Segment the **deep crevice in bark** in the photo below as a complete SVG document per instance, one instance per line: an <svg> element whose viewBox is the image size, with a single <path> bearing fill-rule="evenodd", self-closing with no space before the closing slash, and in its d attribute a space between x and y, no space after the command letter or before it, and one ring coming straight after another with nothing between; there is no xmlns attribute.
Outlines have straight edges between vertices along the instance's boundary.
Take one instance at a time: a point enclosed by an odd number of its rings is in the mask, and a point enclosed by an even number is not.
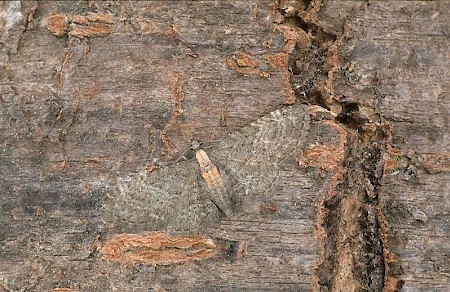
<svg viewBox="0 0 450 292"><path fill-rule="evenodd" d="M339 37L326 32L322 28L302 17L311 7L311 1L298 1L296 7L290 6L292 2L278 6L279 13L285 18L283 23L306 32L310 42L306 46L298 43L290 58L291 84L298 99L310 105L316 105L331 111L333 104L339 103L340 112L336 113L335 122L345 128L349 134L349 139L343 165L346 173L322 205L323 211L321 226L326 234L323 244L322 262L318 266L316 274L320 291L380 291L384 290L385 272L385 251L380 221L383 217L380 210L378 194L383 172L382 156L386 149L386 130L377 122L370 121L362 111L363 107L379 120L381 118L374 109L358 103L328 99L323 95L327 90L325 86L330 69L324 66L330 53L330 49Z"/></svg>

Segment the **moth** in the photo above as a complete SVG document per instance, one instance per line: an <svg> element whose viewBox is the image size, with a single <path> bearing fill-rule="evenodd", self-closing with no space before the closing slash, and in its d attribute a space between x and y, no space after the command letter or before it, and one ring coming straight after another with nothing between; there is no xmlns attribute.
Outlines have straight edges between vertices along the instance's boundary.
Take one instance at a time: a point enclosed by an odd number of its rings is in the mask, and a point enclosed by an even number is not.
<svg viewBox="0 0 450 292"><path fill-rule="evenodd" d="M295 158L300 151L309 129L309 113L306 105L297 104L273 111L239 130L220 142L217 146L207 151L198 147L194 147L195 157L159 169L151 173L143 172L135 176L122 178L116 190L107 195L102 204L102 212L107 221L114 220L119 224L129 225L147 230L162 230L174 233L194 233L226 216L232 216L237 212L246 212L246 207L272 195L276 187L284 167L295 167Z"/></svg>

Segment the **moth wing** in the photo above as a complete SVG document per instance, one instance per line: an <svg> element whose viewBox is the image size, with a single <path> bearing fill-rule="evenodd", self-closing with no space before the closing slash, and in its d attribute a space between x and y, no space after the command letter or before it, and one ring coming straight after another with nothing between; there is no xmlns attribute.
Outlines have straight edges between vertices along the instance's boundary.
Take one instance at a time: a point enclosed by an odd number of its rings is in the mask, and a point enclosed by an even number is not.
<svg viewBox="0 0 450 292"><path fill-rule="evenodd" d="M118 188L109 195L103 203L102 209L105 214L117 220L120 224L137 226L141 226L147 230L170 230L174 232L179 231L188 231L199 227L208 217L214 208L201 198L200 190L194 169L196 164L192 161L184 161L179 163L162 168L150 173L143 172L133 177L124 180L120 182Z"/></svg>
<svg viewBox="0 0 450 292"><path fill-rule="evenodd" d="M246 126L223 141L211 154L219 161L223 162L225 170L232 178L235 191L239 192L241 196L259 195L273 189L280 172L282 162L300 151L309 129L309 114L307 106L301 105L293 105L270 113L251 124Z"/></svg>

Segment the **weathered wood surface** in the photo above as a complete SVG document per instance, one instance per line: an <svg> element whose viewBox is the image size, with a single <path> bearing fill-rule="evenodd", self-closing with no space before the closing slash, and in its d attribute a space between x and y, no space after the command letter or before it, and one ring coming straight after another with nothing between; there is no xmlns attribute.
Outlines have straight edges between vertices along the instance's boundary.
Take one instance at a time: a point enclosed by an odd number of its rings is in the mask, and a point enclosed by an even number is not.
<svg viewBox="0 0 450 292"><path fill-rule="evenodd" d="M352 85L335 87L338 94L347 101L362 105L372 107L389 128L386 132L386 151L383 155L384 169L379 192L380 204L387 223L387 239L385 243L396 258L385 259L391 273L404 282L403 291L448 291L450 287L450 220L449 129L450 103L449 90L449 49L450 3L446 1L428 2L381 2L374 2L354 14L349 21L353 41L348 42L342 51L347 51L349 63L348 80Z"/></svg>
<svg viewBox="0 0 450 292"><path fill-rule="evenodd" d="M449 167L449 20L450 4L446 2L412 1L227 1L43 2L0 2L0 291L48 291L59 288L74 291L191 291L195 290L378 291L450 291ZM307 104L308 126L297 127L302 141L280 162L262 146L260 156L278 171L275 180L264 194L236 203L231 216L225 216L204 196L211 222L179 233L158 228L168 222L163 219L161 225L117 221L104 209L122 184L141 176L171 178L142 188L146 192L157 185L172 191L177 183L199 191L202 180L200 168L184 169L184 165L197 165L190 149L192 139L199 140L230 184L223 184L238 197L244 197L246 176L264 185L273 173L246 166L250 162L228 161L222 143L244 128L242 146L245 151L259 138L247 126L271 112L294 103ZM284 136L284 128L273 125L265 136ZM174 216L185 211L173 209Z"/></svg>
<svg viewBox="0 0 450 292"><path fill-rule="evenodd" d="M364 23L364 32L359 29L361 44L355 47L352 61L357 71L364 72L364 77L377 79L374 102L378 112L382 114L383 120L391 126L387 138L388 148L384 158L385 167L381 191L382 207L388 223L388 243L391 250L399 258L392 266L391 271L404 281L403 291L448 291L450 287L450 154L449 126L450 108L450 56L449 51L450 5L449 1L433 2L418 2L384 5L377 3L369 8L370 14L362 15L355 18L355 23Z"/></svg>

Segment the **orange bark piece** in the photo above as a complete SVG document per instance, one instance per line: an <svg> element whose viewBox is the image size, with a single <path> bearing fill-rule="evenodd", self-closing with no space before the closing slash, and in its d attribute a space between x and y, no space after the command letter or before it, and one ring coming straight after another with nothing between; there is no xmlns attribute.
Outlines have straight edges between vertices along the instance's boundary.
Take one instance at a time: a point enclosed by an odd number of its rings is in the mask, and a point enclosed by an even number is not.
<svg viewBox="0 0 450 292"><path fill-rule="evenodd" d="M169 265L170 264L183 263L194 260L202 260L213 256L217 253L216 246L213 240L203 236L187 237L172 237L163 232L155 232L142 235L132 234L120 234L108 240L101 249L102 254L108 259L124 263L130 263L141 262L149 264Z"/></svg>

